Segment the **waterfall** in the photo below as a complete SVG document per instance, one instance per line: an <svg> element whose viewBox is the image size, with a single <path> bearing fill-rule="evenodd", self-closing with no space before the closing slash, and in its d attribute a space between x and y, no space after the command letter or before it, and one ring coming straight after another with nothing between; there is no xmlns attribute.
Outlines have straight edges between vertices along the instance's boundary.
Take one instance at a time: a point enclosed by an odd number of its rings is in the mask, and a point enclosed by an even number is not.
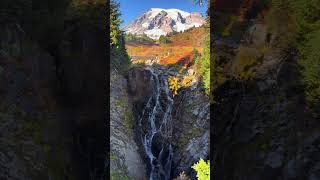
<svg viewBox="0 0 320 180"><path fill-rule="evenodd" d="M171 144L172 130L172 116L173 100L170 96L168 87L167 76L164 74L162 74L154 68L147 68L151 73L150 83L153 87L153 92L151 96L148 100L143 110L139 120L139 126L141 134L141 140L144 146L144 150L149 160L150 171L149 176L149 180L169 180L171 175L171 168L173 156L173 149Z"/></svg>

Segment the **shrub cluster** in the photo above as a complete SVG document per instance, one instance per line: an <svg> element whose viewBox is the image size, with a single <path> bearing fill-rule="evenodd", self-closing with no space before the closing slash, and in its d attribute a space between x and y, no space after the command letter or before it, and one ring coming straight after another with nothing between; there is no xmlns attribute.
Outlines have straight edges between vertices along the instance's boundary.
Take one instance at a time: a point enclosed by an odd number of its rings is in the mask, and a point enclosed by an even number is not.
<svg viewBox="0 0 320 180"><path fill-rule="evenodd" d="M170 41L169 37L161 35L159 39L159 43L162 44L166 44L171 43L171 39Z"/></svg>
<svg viewBox="0 0 320 180"><path fill-rule="evenodd" d="M199 162L195 163L192 167L197 173L197 176L198 180L210 180L210 163L209 159L206 163L203 159L200 159Z"/></svg>
<svg viewBox="0 0 320 180"><path fill-rule="evenodd" d="M259 53L257 49L256 48L242 47L241 47L238 52L232 65L231 70L234 77L240 80L248 80L253 78L255 74L255 73L252 67L256 65L258 63Z"/></svg>
<svg viewBox="0 0 320 180"><path fill-rule="evenodd" d="M125 42L140 43L144 44L145 43L149 44L153 44L155 41L146 35L145 34L140 36L135 35L130 33L131 34L126 34L125 37Z"/></svg>
<svg viewBox="0 0 320 180"><path fill-rule="evenodd" d="M181 87L179 80L179 78L177 77L172 76L168 78L169 88L173 95L174 97L178 92L178 91Z"/></svg>
<svg viewBox="0 0 320 180"><path fill-rule="evenodd" d="M210 92L210 89L213 89L209 86L211 86L210 81L210 65L211 67L210 58L210 35L211 34L207 33L204 40L203 51L203 53L201 57L200 56L197 52L194 52L195 58L195 63L196 71L199 71L202 78L204 84L204 88L207 94L211 93Z"/></svg>

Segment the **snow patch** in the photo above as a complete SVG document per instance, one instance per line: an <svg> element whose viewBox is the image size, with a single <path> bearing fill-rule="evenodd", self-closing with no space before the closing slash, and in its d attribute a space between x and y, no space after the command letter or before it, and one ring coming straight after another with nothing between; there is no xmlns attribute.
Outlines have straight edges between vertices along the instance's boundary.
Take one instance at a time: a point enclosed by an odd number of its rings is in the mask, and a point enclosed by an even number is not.
<svg viewBox="0 0 320 180"><path fill-rule="evenodd" d="M145 31L145 34L151 38L154 39L159 39L161 35L165 35L168 34L161 29L158 28L154 29Z"/></svg>
<svg viewBox="0 0 320 180"><path fill-rule="evenodd" d="M177 9L168 9L165 11L169 13L167 14L171 13L172 14L176 14L180 13L183 18L185 18L191 15L190 14L190 13Z"/></svg>
<svg viewBox="0 0 320 180"><path fill-rule="evenodd" d="M149 15L149 19L152 19L156 17L160 12L164 10L165 9L157 8L151 8L151 10L147 12L151 15Z"/></svg>
<svg viewBox="0 0 320 180"><path fill-rule="evenodd" d="M142 27L146 28L150 25L148 24L150 23L146 22L142 24Z"/></svg>
<svg viewBox="0 0 320 180"><path fill-rule="evenodd" d="M182 31L183 32L189 28L188 25L183 24L179 22L174 26L174 27L177 32L181 32Z"/></svg>

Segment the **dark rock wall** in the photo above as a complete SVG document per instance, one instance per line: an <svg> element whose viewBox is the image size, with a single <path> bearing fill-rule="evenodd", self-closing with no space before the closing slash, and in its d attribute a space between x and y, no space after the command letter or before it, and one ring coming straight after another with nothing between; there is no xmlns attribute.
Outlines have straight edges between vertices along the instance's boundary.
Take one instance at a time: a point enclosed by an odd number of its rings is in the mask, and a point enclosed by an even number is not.
<svg viewBox="0 0 320 180"><path fill-rule="evenodd" d="M106 109L105 105L106 97L106 90L107 56L104 38L106 33L103 29L87 28L86 26L67 24L62 37L54 46L45 46L34 39L17 23L8 23L1 26L0 55L0 95L1 99L0 106L0 179L15 179L19 180L32 179L99 179L103 173L107 149L106 145L108 129L105 125Z"/></svg>
<svg viewBox="0 0 320 180"><path fill-rule="evenodd" d="M54 96L56 84L55 67L53 57L49 54L41 49L38 45L27 38L25 34L14 25L9 25L1 28L1 51L0 64L2 70L0 82L1 92L0 113L1 111L1 164L0 177L3 179L40 179L45 178L49 167L47 163L48 155L44 149L48 150L52 148L56 148L54 140L59 135L54 132L48 132L50 125L53 130L57 128L58 123L55 123L57 114L56 98Z"/></svg>
<svg viewBox="0 0 320 180"><path fill-rule="evenodd" d="M115 177L115 174L121 174L122 178L147 179L146 168L146 161L143 160L136 142L135 141L135 135L134 131L133 126L135 126L135 122L132 105L133 105L129 98L128 91L127 81L122 74L120 74L113 69L111 73L110 88L110 152L110 169L111 177Z"/></svg>
<svg viewBox="0 0 320 180"><path fill-rule="evenodd" d="M203 160L209 159L210 153L210 110L209 97L205 93L201 83L196 83L195 85L189 88L185 88L180 91L178 95L174 99L175 103L174 104L173 118L174 118L173 122L174 134L173 133L174 140L173 145L174 143L175 150L173 174L176 178L181 172L185 171L192 179L196 179L196 173L191 167L194 163L198 162L200 158L205 159Z"/></svg>
<svg viewBox="0 0 320 180"><path fill-rule="evenodd" d="M60 91L59 100L64 112L67 116L66 120L68 128L73 129L71 136L79 141L79 144L73 146L74 154L72 154L77 167L80 171L85 173L78 178L88 179L91 177L99 178L96 176L103 174L104 163L106 156L106 144L108 133L105 123L107 119L106 114L106 97L107 87L106 83L107 73L107 58L105 42L103 38L106 33L102 30L89 29L85 26L79 26L66 33L64 43L60 46L59 65L58 73L60 77ZM86 175L89 170L90 176Z"/></svg>
<svg viewBox="0 0 320 180"><path fill-rule="evenodd" d="M211 139L214 143L212 156L214 177L220 180L241 180L282 179L286 180L319 179L319 157L320 153L319 144L319 125L318 120L313 118L306 107L300 79L300 74L295 51L278 47L277 34L269 34L265 20L261 15L266 9L248 15L252 9L248 8L248 12L244 14L245 21L235 20L245 27L238 44L232 44L230 39L223 41L223 37L213 44L218 61L223 62L224 72L228 76L228 80L215 89L213 94L216 102L213 106ZM253 70L253 76L249 79L242 79L234 75L231 67L235 66L236 56L241 49L248 48L258 50L262 45L269 48L257 57L257 63L247 68ZM229 37L233 37L232 29Z"/></svg>

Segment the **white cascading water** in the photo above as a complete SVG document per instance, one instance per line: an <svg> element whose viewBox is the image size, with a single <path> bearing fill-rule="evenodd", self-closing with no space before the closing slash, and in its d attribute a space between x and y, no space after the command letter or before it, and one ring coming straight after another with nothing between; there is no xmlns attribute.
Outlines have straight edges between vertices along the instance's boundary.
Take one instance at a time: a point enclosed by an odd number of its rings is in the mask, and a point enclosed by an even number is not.
<svg viewBox="0 0 320 180"><path fill-rule="evenodd" d="M172 134L172 116L171 114L173 106L173 100L170 96L168 87L168 83L165 75L159 73L150 68L152 75L150 80L154 87L153 92L142 112L142 115L140 116L139 125L142 130L144 123L146 128L141 135L142 143L143 143L145 152L149 159L150 167L150 171L149 180L170 180L171 167L173 156L173 149L171 145L170 141ZM161 147L155 147L154 148L155 144ZM158 152L154 149L161 150ZM157 140L157 143L153 142ZM155 138L157 135L157 139Z"/></svg>

